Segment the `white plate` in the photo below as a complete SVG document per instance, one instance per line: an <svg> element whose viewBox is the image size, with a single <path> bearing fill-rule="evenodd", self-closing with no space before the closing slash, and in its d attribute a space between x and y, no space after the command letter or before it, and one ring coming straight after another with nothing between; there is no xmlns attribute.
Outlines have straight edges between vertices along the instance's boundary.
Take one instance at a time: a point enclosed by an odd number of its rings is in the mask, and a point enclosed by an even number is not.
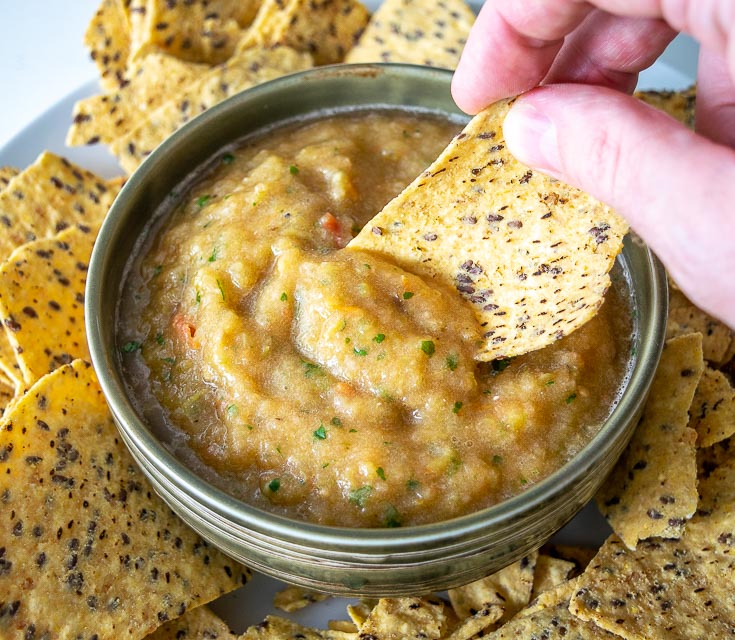
<svg viewBox="0 0 735 640"><path fill-rule="evenodd" d="M95 80L82 86L54 105L41 116L29 123L23 130L0 149L0 166L7 165L22 168L32 163L40 152L46 149L65 156L74 162L105 177L113 177L121 173L116 161L103 146L69 148L65 146L64 139L71 120L73 105L79 99L100 92ZM212 607L230 624L234 632L241 632L249 625L258 623L268 614L284 615L305 624L324 628L330 619L342 619L346 617L345 607L349 600L335 598L313 605L300 612L290 615L274 610L272 603L273 594L286 585L264 576L255 576L253 581L241 589L218 600ZM641 74L639 88L682 89L693 84L696 67L697 48L691 39L680 37L669 47L664 55L652 68ZM589 505L554 537L557 541L598 546L609 533L608 527L593 505Z"/></svg>

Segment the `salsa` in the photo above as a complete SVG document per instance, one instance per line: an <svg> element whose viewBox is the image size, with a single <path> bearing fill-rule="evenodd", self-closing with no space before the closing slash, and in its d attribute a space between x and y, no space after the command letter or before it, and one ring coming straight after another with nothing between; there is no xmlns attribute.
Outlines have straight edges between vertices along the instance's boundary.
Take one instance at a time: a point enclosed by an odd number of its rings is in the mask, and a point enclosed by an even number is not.
<svg viewBox="0 0 735 640"><path fill-rule="evenodd" d="M629 368L631 324L627 289L620 273L597 317L572 334L541 351L484 364L473 359L481 331L468 304L454 290L430 284L374 254L343 248L358 231L437 156L461 126L457 122L424 114L376 111L336 115L286 127L223 152L156 226L148 242L132 260L119 317L118 344L141 411L154 423L175 453L218 486L252 505L297 519L351 527L390 527L439 521L487 507L520 492L562 466L589 441L612 410Z"/></svg>

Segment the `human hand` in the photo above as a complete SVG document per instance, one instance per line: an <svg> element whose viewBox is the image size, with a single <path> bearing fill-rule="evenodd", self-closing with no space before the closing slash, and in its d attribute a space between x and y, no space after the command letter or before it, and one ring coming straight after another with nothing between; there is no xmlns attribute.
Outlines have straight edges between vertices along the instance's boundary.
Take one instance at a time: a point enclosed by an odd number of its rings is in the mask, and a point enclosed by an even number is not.
<svg viewBox="0 0 735 640"><path fill-rule="evenodd" d="M592 0L487 0L467 43L453 81L453 95L459 106L472 113L503 97L529 91L515 102L503 129L510 151L525 163L579 187L615 208L657 253L679 286L695 304L735 328L735 315L735 139L735 4L728 0ZM652 64L679 30L700 40L697 88L696 134L671 118L627 95L635 86L638 72Z"/></svg>

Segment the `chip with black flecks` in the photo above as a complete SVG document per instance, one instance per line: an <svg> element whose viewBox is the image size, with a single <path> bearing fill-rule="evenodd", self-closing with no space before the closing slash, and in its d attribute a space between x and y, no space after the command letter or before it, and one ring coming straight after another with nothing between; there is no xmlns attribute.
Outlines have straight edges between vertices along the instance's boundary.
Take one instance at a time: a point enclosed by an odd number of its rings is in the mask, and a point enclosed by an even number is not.
<svg viewBox="0 0 735 640"><path fill-rule="evenodd" d="M622 248L627 224L609 208L582 191L527 168L507 151L501 126L513 100L505 100L492 105L473 118L430 167L390 203L349 243L348 248L367 250L387 255L403 269L453 288L473 311L482 330L483 342L475 358L485 361L523 354L550 344L581 326L598 312L610 283L609 272Z"/></svg>
<svg viewBox="0 0 735 640"><path fill-rule="evenodd" d="M119 437L91 366L79 359L42 378L5 414L0 430L0 633L3 637L113 638L142 638L162 624L245 583L249 572L211 547L183 523L155 493Z"/></svg>

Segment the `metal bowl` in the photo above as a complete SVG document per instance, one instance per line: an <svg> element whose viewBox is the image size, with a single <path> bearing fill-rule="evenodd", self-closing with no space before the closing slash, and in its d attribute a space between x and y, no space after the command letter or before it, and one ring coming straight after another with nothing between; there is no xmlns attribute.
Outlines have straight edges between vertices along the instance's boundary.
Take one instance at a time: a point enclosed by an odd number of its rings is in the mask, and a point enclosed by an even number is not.
<svg viewBox="0 0 735 640"><path fill-rule="evenodd" d="M666 275L656 259L644 245L627 239L619 263L631 290L635 311L632 366L629 381L608 420L588 445L561 469L522 493L495 506L464 516L434 524L390 529L359 529L322 526L285 518L251 507L208 483L172 455L135 409L116 346L116 324L126 266L154 212L191 172L224 147L250 133L285 121L358 108L399 108L462 116L449 95L451 75L448 71L405 65L342 65L295 74L252 88L212 108L175 133L150 155L124 186L102 227L91 259L86 298L87 329L93 363L115 420L128 447L163 499L197 532L226 553L254 569L296 584L340 595L389 596L423 593L468 583L510 563L545 541L568 521L590 500L623 450L635 426L659 358L663 342L667 303Z"/></svg>

